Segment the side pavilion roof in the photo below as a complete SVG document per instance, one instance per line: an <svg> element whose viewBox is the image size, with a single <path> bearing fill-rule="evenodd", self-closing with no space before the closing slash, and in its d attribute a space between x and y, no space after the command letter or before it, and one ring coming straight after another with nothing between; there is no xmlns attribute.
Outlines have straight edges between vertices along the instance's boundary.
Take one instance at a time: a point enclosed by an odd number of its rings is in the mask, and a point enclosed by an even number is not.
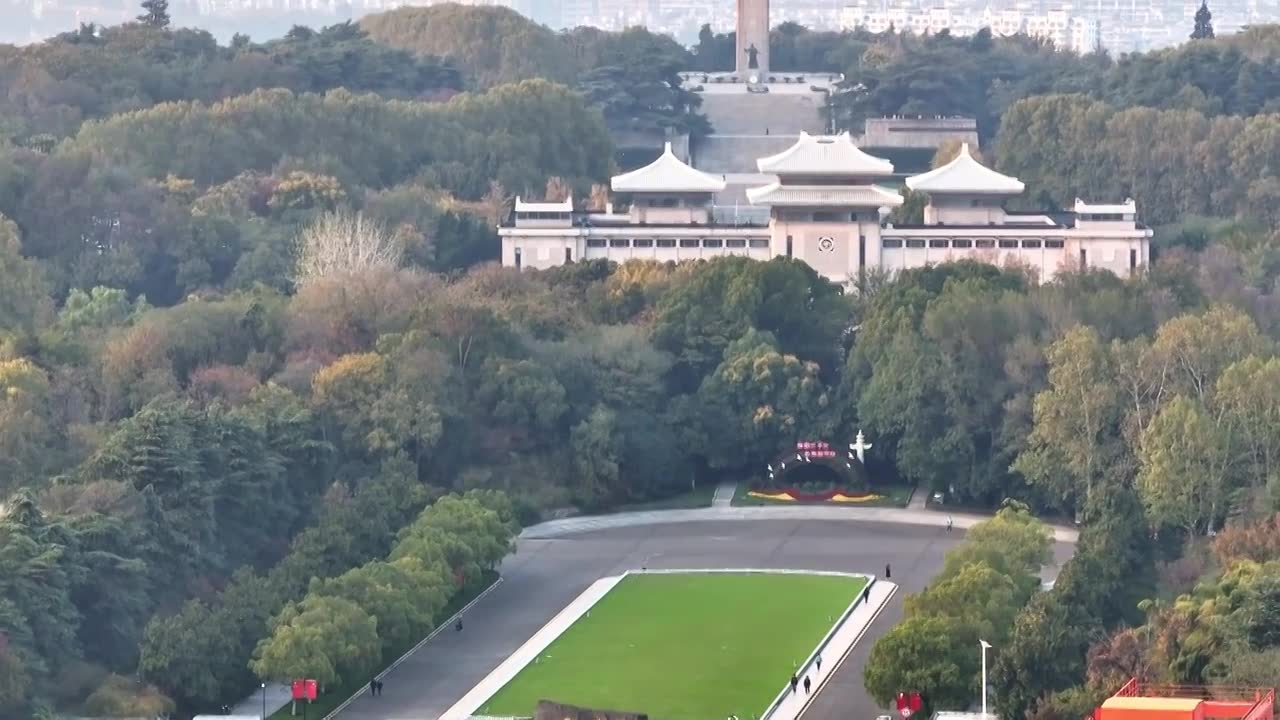
<svg viewBox="0 0 1280 720"><path fill-rule="evenodd" d="M1016 178L1002 174L979 163L970 153L968 144L964 143L956 157L948 163L925 173L908 178L905 184L913 191L941 194L974 194L1015 195L1023 192L1024 184Z"/></svg>
<svg viewBox="0 0 1280 720"><path fill-rule="evenodd" d="M619 192L713 193L722 191L727 186L723 179L702 172L693 168L675 156L668 141L661 156L648 165L630 172L616 176L611 179L612 191Z"/></svg>

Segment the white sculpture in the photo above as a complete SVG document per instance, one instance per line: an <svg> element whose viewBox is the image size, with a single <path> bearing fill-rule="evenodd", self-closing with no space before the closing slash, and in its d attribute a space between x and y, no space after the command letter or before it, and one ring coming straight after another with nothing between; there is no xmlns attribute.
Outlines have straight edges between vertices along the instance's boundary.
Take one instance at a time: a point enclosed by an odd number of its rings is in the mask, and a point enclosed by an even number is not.
<svg viewBox="0 0 1280 720"><path fill-rule="evenodd" d="M872 448L872 443L865 443L863 431L859 430L856 435L855 442L849 445L850 450L854 451L860 463L864 462L864 456L865 450Z"/></svg>

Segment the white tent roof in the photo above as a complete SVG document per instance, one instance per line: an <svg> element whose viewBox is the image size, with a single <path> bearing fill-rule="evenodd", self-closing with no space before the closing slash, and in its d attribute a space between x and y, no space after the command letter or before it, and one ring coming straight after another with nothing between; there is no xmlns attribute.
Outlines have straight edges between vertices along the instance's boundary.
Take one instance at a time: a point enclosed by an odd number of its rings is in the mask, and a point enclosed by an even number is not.
<svg viewBox="0 0 1280 720"><path fill-rule="evenodd" d="M524 202L518 195L515 200L515 211L518 213L531 212L545 212L568 213L573 211L573 203L571 195L562 202Z"/></svg>
<svg viewBox="0 0 1280 720"><path fill-rule="evenodd" d="M696 170L675 156L669 142L665 145L664 153L649 165L612 178L611 186L614 192L713 193L723 190L726 184L723 179Z"/></svg>
<svg viewBox="0 0 1280 720"><path fill-rule="evenodd" d="M899 194L874 185L786 185L776 182L765 186L746 190L747 199L753 204L775 206L820 206L871 207L875 208L894 207L902 204L904 198Z"/></svg>
<svg viewBox="0 0 1280 720"><path fill-rule="evenodd" d="M891 175L894 169L890 161L870 155L857 148L847 132L832 136L814 136L802 131L795 145L780 153L757 160L758 169L763 173L826 176L846 176Z"/></svg>
<svg viewBox="0 0 1280 720"><path fill-rule="evenodd" d="M1016 178L1005 175L986 167L973 158L970 153L968 143L963 143L956 157L948 163L925 173L908 178L905 183L910 189L927 193L984 194L1010 195L1022 193L1025 185Z"/></svg>

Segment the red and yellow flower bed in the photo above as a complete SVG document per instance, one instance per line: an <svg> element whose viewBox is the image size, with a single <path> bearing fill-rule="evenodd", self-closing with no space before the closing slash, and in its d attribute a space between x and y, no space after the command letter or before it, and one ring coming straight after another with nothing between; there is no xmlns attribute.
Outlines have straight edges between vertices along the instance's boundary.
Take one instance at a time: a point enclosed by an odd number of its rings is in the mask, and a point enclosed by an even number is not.
<svg viewBox="0 0 1280 720"><path fill-rule="evenodd" d="M749 496L776 501L813 503L824 502L849 503L862 503L882 499L883 496L872 493L849 493L839 490L835 490L818 493L805 493L793 488L784 488L771 490L753 490L748 493Z"/></svg>

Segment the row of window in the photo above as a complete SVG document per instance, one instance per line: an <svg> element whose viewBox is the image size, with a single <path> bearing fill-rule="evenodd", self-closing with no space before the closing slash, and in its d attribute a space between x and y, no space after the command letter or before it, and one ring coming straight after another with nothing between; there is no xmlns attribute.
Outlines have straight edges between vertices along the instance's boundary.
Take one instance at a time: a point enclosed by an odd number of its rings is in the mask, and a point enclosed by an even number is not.
<svg viewBox="0 0 1280 720"><path fill-rule="evenodd" d="M929 248L938 249L952 248L957 249L992 249L998 247L1002 249L1038 249L1042 247L1049 249L1062 249L1065 241L1053 239L1048 240L1026 239L1020 241L1016 239L928 239L916 239L882 238L882 247L886 249L897 249L905 247L911 249Z"/></svg>
<svg viewBox="0 0 1280 720"><path fill-rule="evenodd" d="M571 219L571 213L567 212L548 212L540 211L534 212L522 211L517 214L518 219L541 220L567 220Z"/></svg>
<svg viewBox="0 0 1280 720"><path fill-rule="evenodd" d="M826 211L777 211L779 219L797 222L805 222L809 221L839 223L858 222L858 213Z"/></svg>
<svg viewBox="0 0 1280 720"><path fill-rule="evenodd" d="M725 239L717 238L685 238L681 239L661 238L657 239L643 238L630 239L620 238L607 239L599 238L588 238L587 248L654 248L705 248L709 249L738 248L768 249L769 241L765 238L753 238L749 240L738 238Z"/></svg>

